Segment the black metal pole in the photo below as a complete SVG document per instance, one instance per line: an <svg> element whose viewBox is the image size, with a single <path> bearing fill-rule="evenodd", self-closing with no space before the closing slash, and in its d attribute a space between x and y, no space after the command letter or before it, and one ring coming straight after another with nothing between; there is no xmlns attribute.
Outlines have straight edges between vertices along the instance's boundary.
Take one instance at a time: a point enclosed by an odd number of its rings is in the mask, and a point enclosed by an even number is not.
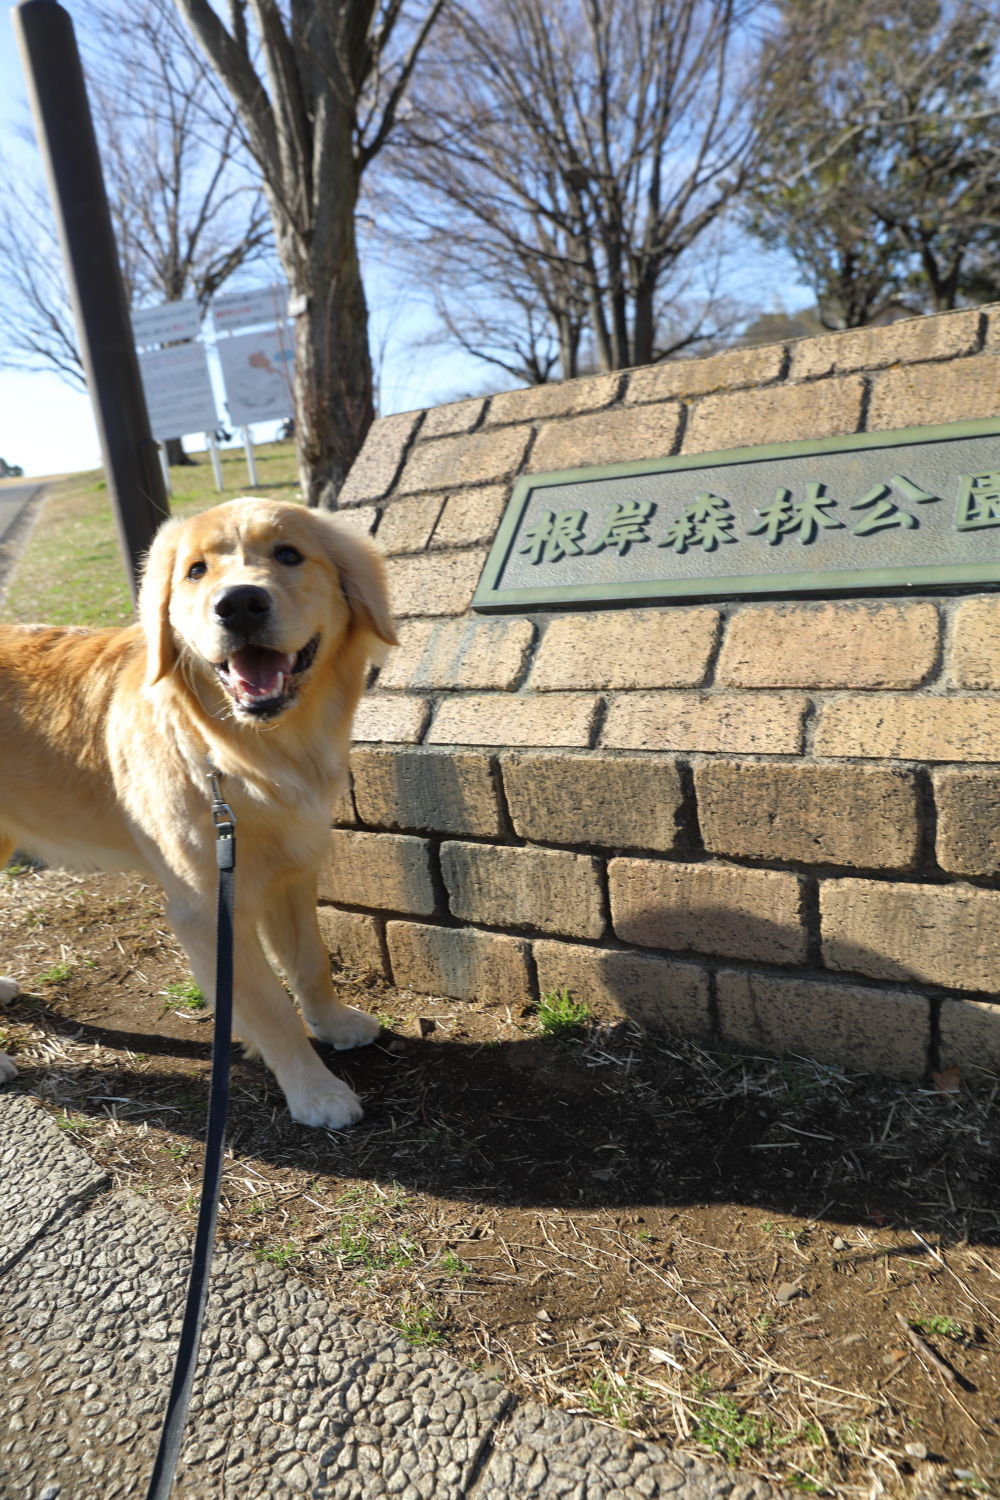
<svg viewBox="0 0 1000 1500"><path fill-rule="evenodd" d="M70 15L56 0L21 0L12 13L62 247L82 356L99 435L106 474L134 600L140 563L156 529L169 513L163 477L149 422L85 82Z"/></svg>

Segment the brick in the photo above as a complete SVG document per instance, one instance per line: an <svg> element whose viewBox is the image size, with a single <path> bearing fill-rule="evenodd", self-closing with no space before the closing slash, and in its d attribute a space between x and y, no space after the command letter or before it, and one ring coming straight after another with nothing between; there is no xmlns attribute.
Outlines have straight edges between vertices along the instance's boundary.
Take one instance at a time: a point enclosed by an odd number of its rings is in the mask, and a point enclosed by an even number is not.
<svg viewBox="0 0 1000 1500"><path fill-rule="evenodd" d="M339 968L388 978L380 936L380 923L374 916L344 911L332 906L319 906L317 913L321 935L335 963Z"/></svg>
<svg viewBox="0 0 1000 1500"><path fill-rule="evenodd" d="M931 761L996 761L1000 742L1000 701L992 698L965 696L942 697L934 696L873 695L863 698L843 697L822 705L814 744L817 756L838 756L895 758Z"/></svg>
<svg viewBox="0 0 1000 1500"><path fill-rule="evenodd" d="M487 425L538 420L598 410L610 406L617 399L622 383L621 373L611 373L530 387L492 396L487 416Z"/></svg>
<svg viewBox="0 0 1000 1500"><path fill-rule="evenodd" d="M347 783L331 809L331 822L336 825L353 825L357 820L354 802L350 785Z"/></svg>
<svg viewBox="0 0 1000 1500"><path fill-rule="evenodd" d="M756 387L781 378L785 356L784 347L780 344L744 349L736 349L697 359L675 359L632 371L629 376L625 400L628 405L662 400L674 397L685 398L750 386Z"/></svg>
<svg viewBox="0 0 1000 1500"><path fill-rule="evenodd" d="M973 353L978 346L980 314L978 308L951 314L902 320L889 326L854 329L814 337L793 343L789 376L794 379L827 375L834 372L868 369L950 358Z"/></svg>
<svg viewBox="0 0 1000 1500"><path fill-rule="evenodd" d="M442 507L440 496L419 496L395 501L387 506L383 512L377 535L378 546L387 555L419 552L426 548Z"/></svg>
<svg viewBox="0 0 1000 1500"><path fill-rule="evenodd" d="M483 551L440 553L388 558L387 565L389 591L394 613L400 616L454 616L464 614L469 606L486 557Z"/></svg>
<svg viewBox="0 0 1000 1500"><path fill-rule="evenodd" d="M724 1041L736 1047L780 1055L803 1055L817 1061L917 1081L925 1075L930 1038L930 1004L926 997L914 992L899 992L808 978L767 976L721 969L716 980L719 1023Z"/></svg>
<svg viewBox="0 0 1000 1500"><path fill-rule="evenodd" d="M919 802L915 773L905 770L717 761L700 764L694 772L699 821L706 849L712 853L753 859L839 864L865 868L910 868L916 861L919 843Z"/></svg>
<svg viewBox="0 0 1000 1500"><path fill-rule="evenodd" d="M995 416L1000 407L1000 354L984 353L967 358L952 360L945 371L933 363L888 369L874 379L867 424L870 431L955 422Z"/></svg>
<svg viewBox="0 0 1000 1500"><path fill-rule="evenodd" d="M362 449L351 469L338 497L338 507L357 505L384 497L392 487L408 446L415 432L421 416L421 412L408 412L385 417L375 422L370 429Z"/></svg>
<svg viewBox="0 0 1000 1500"><path fill-rule="evenodd" d="M977 689L1000 689L1000 599L992 597L967 599L959 604L955 612L948 662L948 680L955 686Z"/></svg>
<svg viewBox="0 0 1000 1500"><path fill-rule="evenodd" d="M567 988L576 1000L584 1002L599 1019L625 1017L650 1030L668 1031L704 1040L711 1036L708 972L697 964L623 950L611 950L541 939L532 943L540 995Z"/></svg>
<svg viewBox="0 0 1000 1500"><path fill-rule="evenodd" d="M570 747L585 748L589 746L599 699L594 694L566 693L541 696L522 696L498 694L453 696L440 703L425 742L431 744L448 744Z"/></svg>
<svg viewBox="0 0 1000 1500"><path fill-rule="evenodd" d="M601 737L602 748L696 752L795 754L802 749L804 716L808 705L805 697L773 693L677 692L621 694L612 700Z"/></svg>
<svg viewBox="0 0 1000 1500"><path fill-rule="evenodd" d="M355 715L352 736L354 742L416 743L420 740L431 710L428 700L422 697L393 694L367 694L361 701Z"/></svg>
<svg viewBox="0 0 1000 1500"><path fill-rule="evenodd" d="M445 404L428 410L421 428L421 440L470 432L476 427L480 420L486 403L484 398L478 397Z"/></svg>
<svg viewBox="0 0 1000 1500"><path fill-rule="evenodd" d="M1000 1004L965 1000L946 1000L941 1007L939 1021L939 1059L941 1068L957 1065L967 1084L978 1085L993 1082L1000 1069Z"/></svg>
<svg viewBox="0 0 1000 1500"><path fill-rule="evenodd" d="M525 928L549 934L596 939L604 935L605 925L598 862L589 856L558 851L453 842L444 842L440 850L441 866L453 914L462 921L495 927Z"/></svg>
<svg viewBox="0 0 1000 1500"><path fill-rule="evenodd" d="M408 459L398 485L399 494L493 481L517 471L522 464L531 434L530 428L517 427L437 439L415 447Z"/></svg>
<svg viewBox="0 0 1000 1500"><path fill-rule="evenodd" d="M411 621L401 627L399 634L400 643L380 675L379 686L383 688L426 688L511 690L520 684L535 635L535 628L529 621L521 619L481 619L467 617L458 620Z"/></svg>
<svg viewBox="0 0 1000 1500"><path fill-rule="evenodd" d="M527 472L557 471L643 459L666 458L673 452L679 429L681 408L679 402L644 408L622 409L585 415L545 424L541 429L530 456Z"/></svg>
<svg viewBox="0 0 1000 1500"><path fill-rule="evenodd" d="M419 751L373 748L353 750L351 760L356 803L361 820L374 827L426 831L473 837L498 837L501 832L499 806L490 757L472 752Z"/></svg>
<svg viewBox="0 0 1000 1500"><path fill-rule="evenodd" d="M319 882L319 899L339 904L397 911L420 916L434 915L437 906L431 872L430 847L425 839L400 835L335 830L331 833L328 857L322 869Z"/></svg>
<svg viewBox="0 0 1000 1500"><path fill-rule="evenodd" d="M718 610L700 609L614 611L560 616L549 621L537 651L529 685L536 690L583 688L631 688L697 686L703 682L718 633Z"/></svg>
<svg viewBox="0 0 1000 1500"><path fill-rule="evenodd" d="M678 842L678 817L684 800L678 766L671 761L621 757L514 754L501 757L503 781L516 834L531 842L592 845L613 848L632 848L671 852Z"/></svg>
<svg viewBox="0 0 1000 1500"><path fill-rule="evenodd" d="M933 781L937 813L937 859L942 868L953 873L994 877L1000 870L1000 772L949 768L934 772Z"/></svg>
<svg viewBox="0 0 1000 1500"><path fill-rule="evenodd" d="M917 982L973 991L995 991L1000 958L1000 893L960 885L946 886L915 885L853 879L823 881L820 896L824 962L827 968L861 973L875 978Z"/></svg>
<svg viewBox="0 0 1000 1500"><path fill-rule="evenodd" d="M746 606L729 620L714 680L721 685L737 687L898 688L917 686L933 672L937 661L940 633L939 613L934 603L895 603L883 601L854 601L847 603Z"/></svg>
<svg viewBox="0 0 1000 1500"><path fill-rule="evenodd" d="M344 530L353 535L368 537L372 534L380 515L379 507L371 505L358 506L351 508L343 508L343 501L337 512L336 519L337 528Z"/></svg>
<svg viewBox="0 0 1000 1500"><path fill-rule="evenodd" d="M422 993L446 996L462 1000L477 1000L499 996L509 1003L524 1005L533 999L528 963L528 944L525 940L506 935L456 928L446 928L406 922L389 922L387 926L387 938L394 984L400 987L408 986Z"/></svg>
<svg viewBox="0 0 1000 1500"><path fill-rule="evenodd" d="M865 382L860 376L831 377L821 388L811 383L766 387L753 390L705 396L692 408L681 449L684 453L707 452L852 433L859 431Z"/></svg>
<svg viewBox="0 0 1000 1500"><path fill-rule="evenodd" d="M445 547L460 547L492 542L508 498L507 486L492 485L477 489L467 489L448 495L431 539L431 550Z"/></svg>
<svg viewBox="0 0 1000 1500"><path fill-rule="evenodd" d="M646 947L698 952L769 963L802 963L806 956L806 935L801 912L802 879L784 871L761 870L715 864L689 864L633 859L612 859L608 868L613 928L620 940Z"/></svg>

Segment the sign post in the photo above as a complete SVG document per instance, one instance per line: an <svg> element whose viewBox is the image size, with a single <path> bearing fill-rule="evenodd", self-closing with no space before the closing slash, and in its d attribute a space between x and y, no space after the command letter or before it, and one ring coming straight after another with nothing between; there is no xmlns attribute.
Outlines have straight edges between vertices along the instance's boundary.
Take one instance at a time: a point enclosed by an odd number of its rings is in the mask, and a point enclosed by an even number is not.
<svg viewBox="0 0 1000 1500"><path fill-rule="evenodd" d="M159 524L170 514L156 449L150 430L85 83L70 16L56 0L21 0L12 13L64 256L79 340L120 539L134 599L141 561Z"/></svg>

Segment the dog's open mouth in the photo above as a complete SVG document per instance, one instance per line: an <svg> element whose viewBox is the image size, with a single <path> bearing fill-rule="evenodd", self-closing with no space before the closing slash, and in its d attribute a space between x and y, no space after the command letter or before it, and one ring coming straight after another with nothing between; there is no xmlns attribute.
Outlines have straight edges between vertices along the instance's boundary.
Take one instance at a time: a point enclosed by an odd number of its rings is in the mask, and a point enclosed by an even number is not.
<svg viewBox="0 0 1000 1500"><path fill-rule="evenodd" d="M294 699L302 679L314 661L319 643L318 634L295 654L282 652L265 646L246 644L214 668L238 712L260 719L271 718L284 711Z"/></svg>

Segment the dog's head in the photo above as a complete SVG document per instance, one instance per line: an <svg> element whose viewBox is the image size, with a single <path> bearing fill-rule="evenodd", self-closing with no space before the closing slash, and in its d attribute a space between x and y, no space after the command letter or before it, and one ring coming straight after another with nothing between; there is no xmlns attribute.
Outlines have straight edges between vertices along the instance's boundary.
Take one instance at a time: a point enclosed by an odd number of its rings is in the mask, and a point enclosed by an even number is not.
<svg viewBox="0 0 1000 1500"><path fill-rule="evenodd" d="M147 683L156 684L182 660L215 675L239 722L265 722L284 714L342 646L347 633L361 631L388 644L396 643L380 557L367 543L338 528L331 516L294 504L261 499L238 499L212 508L188 519L170 521L158 532L149 553L139 598L139 614L148 646Z"/></svg>

